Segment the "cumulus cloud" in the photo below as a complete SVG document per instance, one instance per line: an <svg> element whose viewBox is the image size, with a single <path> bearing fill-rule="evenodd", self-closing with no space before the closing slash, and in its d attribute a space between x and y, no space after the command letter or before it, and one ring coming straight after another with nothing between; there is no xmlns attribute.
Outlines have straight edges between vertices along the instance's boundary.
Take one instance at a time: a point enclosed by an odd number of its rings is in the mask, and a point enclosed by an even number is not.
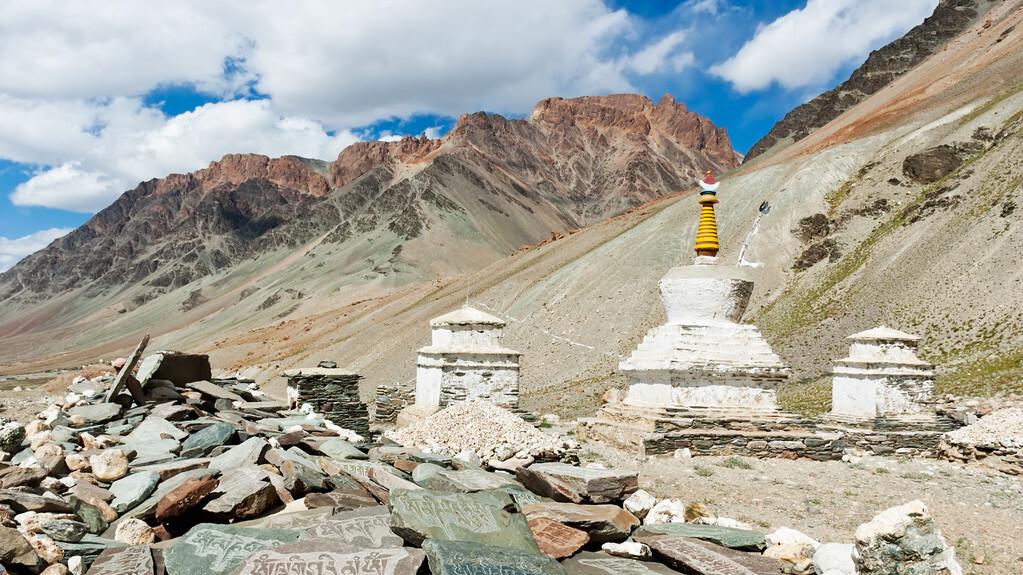
<svg viewBox="0 0 1023 575"><path fill-rule="evenodd" d="M121 193L143 180L172 173L196 170L228 153L257 153L273 156L291 154L332 160L347 145L359 139L349 130L329 135L320 123L308 119L278 115L268 100L239 100L207 104L179 116L167 117L158 110L144 106L138 98L122 98L91 106L78 101L38 103L34 100L16 100L8 98L0 106L0 154L16 161L50 167L39 170L32 178L16 187L9 199L17 206L42 206L91 213L107 205ZM45 135L26 128L46 124Z"/></svg>
<svg viewBox="0 0 1023 575"><path fill-rule="evenodd" d="M732 57L710 69L712 73L729 81L736 90L744 93L777 84L787 89L819 85L827 81L842 67L862 60L873 47L897 37L930 15L938 0L905 0L895 3L885 0L809 0L804 8L792 11L763 27Z"/></svg>
<svg viewBox="0 0 1023 575"><path fill-rule="evenodd" d="M49 228L22 237L11 239L0 236L0 272L6 271L22 258L45 247L54 240L71 232L72 228Z"/></svg>

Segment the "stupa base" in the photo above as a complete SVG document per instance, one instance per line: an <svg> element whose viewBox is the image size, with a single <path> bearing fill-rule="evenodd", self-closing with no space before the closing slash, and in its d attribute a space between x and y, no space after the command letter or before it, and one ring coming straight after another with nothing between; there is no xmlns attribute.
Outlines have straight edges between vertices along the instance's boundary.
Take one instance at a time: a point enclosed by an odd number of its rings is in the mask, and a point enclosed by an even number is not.
<svg viewBox="0 0 1023 575"><path fill-rule="evenodd" d="M793 413L771 410L760 410L683 407L641 407L618 402L606 404L594 417L581 420L577 435L580 439L597 440L644 455L668 454L687 447L693 455L739 455L755 457L809 458L819 460L841 459L845 445L841 440L843 434L819 430L814 421Z"/></svg>

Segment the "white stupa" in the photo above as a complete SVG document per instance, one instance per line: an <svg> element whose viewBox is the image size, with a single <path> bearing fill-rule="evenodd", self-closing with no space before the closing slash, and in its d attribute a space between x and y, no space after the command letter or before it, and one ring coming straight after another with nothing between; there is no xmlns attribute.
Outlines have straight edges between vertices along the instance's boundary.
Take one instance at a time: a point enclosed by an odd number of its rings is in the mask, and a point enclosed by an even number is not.
<svg viewBox="0 0 1023 575"><path fill-rule="evenodd" d="M745 409L763 412L777 410L777 387L789 377L789 370L771 348L755 325L739 323L752 292L753 284L746 270L733 266L716 265L715 259L703 256L693 265L673 268L661 280L659 286L667 320L664 324L651 330L637 348L619 367L630 383L623 402L631 405L652 407Z"/></svg>
<svg viewBox="0 0 1023 575"><path fill-rule="evenodd" d="M431 320L432 344L418 350L415 404L417 412L427 413L454 402L476 399L483 399L505 408L514 409L518 407L519 379L519 352L502 346L501 341L505 322L499 318L471 307L465 307Z"/></svg>
<svg viewBox="0 0 1023 575"><path fill-rule="evenodd" d="M916 352L920 337L883 326L855 334L847 338L851 341L849 356L836 362L833 372L831 415L856 418L870 418L916 414L925 410L923 404L932 398L934 383L934 366L918 358Z"/></svg>

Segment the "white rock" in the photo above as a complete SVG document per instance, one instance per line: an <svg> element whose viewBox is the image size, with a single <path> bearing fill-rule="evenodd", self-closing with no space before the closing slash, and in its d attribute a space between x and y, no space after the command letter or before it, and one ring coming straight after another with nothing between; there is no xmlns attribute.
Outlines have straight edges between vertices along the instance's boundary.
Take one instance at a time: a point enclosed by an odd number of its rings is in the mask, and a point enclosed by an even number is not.
<svg viewBox="0 0 1023 575"><path fill-rule="evenodd" d="M92 455L89 459L93 474L100 480L108 482L122 478L127 474L129 462L127 456L123 450L119 449L107 449L97 454Z"/></svg>
<svg viewBox="0 0 1023 575"><path fill-rule="evenodd" d="M121 521L116 528L114 538L116 541L130 545L147 545L152 544L155 540L155 535L153 530L148 524L141 520L136 518L128 518Z"/></svg>
<svg viewBox="0 0 1023 575"><path fill-rule="evenodd" d="M756 530L756 527L749 523L726 517L719 517L721 516L715 518L711 524L723 527L748 530Z"/></svg>
<svg viewBox="0 0 1023 575"><path fill-rule="evenodd" d="M455 463L459 464L463 467L476 468L481 466L481 459L472 449L464 449L458 453L452 458Z"/></svg>
<svg viewBox="0 0 1023 575"><path fill-rule="evenodd" d="M623 503L624 508L641 520L645 518L656 503L656 499L649 493L644 490L640 489L627 498Z"/></svg>
<svg viewBox="0 0 1023 575"><path fill-rule="evenodd" d="M813 561L814 569L819 573L835 573L843 575L856 575L855 567L852 556L854 548L854 544L830 543L826 543L818 547L813 557Z"/></svg>
<svg viewBox="0 0 1023 575"><path fill-rule="evenodd" d="M72 575L85 575L85 569L84 560L82 556L77 556L77 555L69 558L67 563L69 571Z"/></svg>
<svg viewBox="0 0 1023 575"><path fill-rule="evenodd" d="M690 448L683 448L681 449L677 449L673 454L673 458L677 460L687 460L692 458L692 454Z"/></svg>
<svg viewBox="0 0 1023 575"><path fill-rule="evenodd" d="M765 536L765 540L768 546L791 544L803 544L810 545L816 550L822 543L797 530L786 527L782 527Z"/></svg>
<svg viewBox="0 0 1023 575"><path fill-rule="evenodd" d="M627 541L622 543L607 542L602 545L601 549L605 552L613 556L620 557L643 560L649 559L653 556L650 547L645 544L633 541Z"/></svg>
<svg viewBox="0 0 1023 575"><path fill-rule="evenodd" d="M669 499L661 500L651 508L643 521L644 525L648 525L674 523L684 523L685 504L681 499Z"/></svg>

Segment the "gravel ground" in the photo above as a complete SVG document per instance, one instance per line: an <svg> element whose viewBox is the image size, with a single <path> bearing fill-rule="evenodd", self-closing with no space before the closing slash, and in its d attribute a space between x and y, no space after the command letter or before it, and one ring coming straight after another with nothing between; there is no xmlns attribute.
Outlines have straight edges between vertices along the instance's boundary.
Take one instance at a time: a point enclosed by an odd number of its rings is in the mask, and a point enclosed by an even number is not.
<svg viewBox="0 0 1023 575"><path fill-rule="evenodd" d="M949 543L954 544L967 574L1023 575L1023 480L971 466L932 460L902 460L869 456L856 464L799 460L704 457L678 461L669 456L652 457L643 462L639 457L598 444L583 444L583 461L599 461L606 465L639 470L641 487L660 497L678 497L687 502L703 502L718 515L735 518L772 530L783 526L797 529L825 542L852 542L855 528L887 508L918 498L926 503Z"/></svg>

